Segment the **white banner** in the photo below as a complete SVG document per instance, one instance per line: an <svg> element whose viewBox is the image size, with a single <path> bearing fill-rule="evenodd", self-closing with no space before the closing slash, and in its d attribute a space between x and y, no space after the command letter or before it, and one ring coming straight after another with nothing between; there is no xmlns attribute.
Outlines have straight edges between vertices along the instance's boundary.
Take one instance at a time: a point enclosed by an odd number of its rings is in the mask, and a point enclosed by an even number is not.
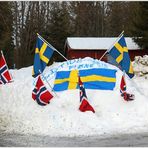
<svg viewBox="0 0 148 148"><path fill-rule="evenodd" d="M65 61L66 62L55 63L55 66L54 64L49 68L51 69L46 69L45 74L45 76L48 81L52 79L54 78L52 77L55 77L57 71L70 71L75 69L79 70L86 69L99 68L116 69L116 67L102 61L99 61L99 60L87 57L83 59L79 58L81 59L76 59Z"/></svg>

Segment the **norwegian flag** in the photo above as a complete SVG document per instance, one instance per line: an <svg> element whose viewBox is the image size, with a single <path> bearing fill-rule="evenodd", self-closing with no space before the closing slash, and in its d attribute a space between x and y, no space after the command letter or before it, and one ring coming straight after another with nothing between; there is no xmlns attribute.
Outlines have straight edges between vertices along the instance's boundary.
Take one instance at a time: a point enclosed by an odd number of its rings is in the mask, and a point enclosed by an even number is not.
<svg viewBox="0 0 148 148"><path fill-rule="evenodd" d="M1 50L2 55L1 53L0 62L0 84L4 84L8 83L12 81L12 78L10 74L7 66L6 61L2 52Z"/></svg>
<svg viewBox="0 0 148 148"><path fill-rule="evenodd" d="M123 75L121 80L120 87L121 96L125 96L124 95L126 92L126 85L124 77L124 75Z"/></svg>
<svg viewBox="0 0 148 148"><path fill-rule="evenodd" d="M53 96L47 89L43 83L42 79L41 78L39 74L38 79L36 85L32 92L32 97L35 101L36 99L36 101L39 105L44 106L50 103L50 101L53 97Z"/></svg>
<svg viewBox="0 0 148 148"><path fill-rule="evenodd" d="M89 104L86 94L85 89L81 80L79 76L79 81L80 95L80 100L81 104L80 105L79 110L83 112L88 111L93 111L91 112L95 113L95 111L91 105Z"/></svg>
<svg viewBox="0 0 148 148"><path fill-rule="evenodd" d="M126 84L124 75L123 75L121 80L120 87L120 92L122 97L123 97L125 101L129 101L134 100L134 95L132 94L127 93L126 90Z"/></svg>

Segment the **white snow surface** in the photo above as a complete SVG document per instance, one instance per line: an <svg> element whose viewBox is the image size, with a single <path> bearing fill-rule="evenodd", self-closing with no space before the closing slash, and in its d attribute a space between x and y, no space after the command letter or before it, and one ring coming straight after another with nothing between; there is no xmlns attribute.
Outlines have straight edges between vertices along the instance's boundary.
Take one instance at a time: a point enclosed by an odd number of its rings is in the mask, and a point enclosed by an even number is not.
<svg viewBox="0 0 148 148"><path fill-rule="evenodd" d="M115 89L112 91L100 90L96 90L86 89L86 93L89 101L95 110L96 114L89 111L85 112L80 112L78 108L80 104L79 99L79 89L75 90L68 90L57 93L58 97L55 96L47 106L39 106L32 98L32 89L33 89L35 80L32 76L32 66L20 69L21 70L10 70L14 80L14 82L9 84L4 85L0 85L0 130L7 132L16 132L26 134L48 135L55 137L68 136L66 137L81 136L93 136L91 135L105 136L126 133L135 133L139 132L148 131L148 119L147 115L148 111L148 94L147 90L148 86L148 79L144 77L135 76L131 81L126 75L127 90L131 93L135 94L135 100L130 102L125 101L121 98L120 93L119 86L122 74L122 72L117 68L108 64L108 68L113 68L117 69L116 76L117 80ZM55 63L45 69L44 75L47 76L50 71L55 68L58 70L67 70L66 67L58 68L62 63ZM53 86L55 76L55 72L48 80L50 80L49 83ZM142 65L134 64L134 70L138 67L142 69ZM47 88L51 91L51 89L44 80ZM86 61L87 58L81 60L81 62ZM147 58L148 61L148 55Z"/></svg>
<svg viewBox="0 0 148 148"><path fill-rule="evenodd" d="M112 47L110 46L113 45L117 39L116 37L68 37L67 39L67 43L69 47L75 50L81 50L85 49L86 51L86 49L91 50L89 49L97 50L101 49L106 50ZM127 45L128 50L137 50L141 48L135 43L131 37L125 37L125 38Z"/></svg>

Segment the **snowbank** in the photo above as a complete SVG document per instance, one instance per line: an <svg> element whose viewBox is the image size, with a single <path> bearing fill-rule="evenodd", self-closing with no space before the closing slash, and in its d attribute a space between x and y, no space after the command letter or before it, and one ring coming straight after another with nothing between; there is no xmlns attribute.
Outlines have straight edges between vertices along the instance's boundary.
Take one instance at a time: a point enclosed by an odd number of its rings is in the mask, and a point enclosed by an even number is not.
<svg viewBox="0 0 148 148"><path fill-rule="evenodd" d="M0 111L0 130L7 132L15 132L27 134L34 134L56 136L81 136L100 135L105 136L110 134L125 133L132 133L137 132L144 131L148 130L148 119L146 115L148 111L148 98L147 88L148 80L143 77L135 77L132 81L127 78L126 80L128 89L128 91L135 94L135 100L130 102L126 102L120 97L119 88L120 81L122 73L119 69L106 63L102 62L101 64L110 68L116 68L117 70L117 83L114 91L88 90L86 91L89 101L94 108L97 113L87 112L83 113L78 110L80 104L79 101L79 90L69 90L57 93L58 97L54 97L50 104L44 107L38 105L31 97L33 86L34 88L35 80L31 75L32 71L32 67L23 68L19 70L11 70L14 79L13 83L0 86L0 100L1 104ZM46 77L52 86L54 81L56 71L61 70L67 70L67 66L63 64L64 63L56 63L49 67L47 67L44 73ZM81 64L88 62L89 64L89 59L81 59ZM51 89L45 81L45 84L49 90ZM71 62L71 66L75 67L75 63ZM135 69L140 66L135 64ZM80 65L80 62L77 61L77 64Z"/></svg>
<svg viewBox="0 0 148 148"><path fill-rule="evenodd" d="M135 59L133 63L134 70L137 76L144 76L147 80L148 78L148 55L144 55L143 57L139 56L135 57Z"/></svg>

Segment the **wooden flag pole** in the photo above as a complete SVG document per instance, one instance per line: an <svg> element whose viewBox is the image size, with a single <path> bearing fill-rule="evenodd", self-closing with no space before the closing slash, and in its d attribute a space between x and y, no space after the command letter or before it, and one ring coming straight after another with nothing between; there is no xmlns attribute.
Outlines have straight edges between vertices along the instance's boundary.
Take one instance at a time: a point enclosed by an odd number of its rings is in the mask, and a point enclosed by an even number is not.
<svg viewBox="0 0 148 148"><path fill-rule="evenodd" d="M107 52L109 52L116 42L120 39L124 32L124 29L115 41L110 47L106 52L105 50L105 52L101 57L99 60L100 60L105 56Z"/></svg>
<svg viewBox="0 0 148 148"><path fill-rule="evenodd" d="M68 61L68 59L63 55L55 48L50 44L42 37L37 33L38 37L44 42L51 48L58 53L66 60Z"/></svg>

